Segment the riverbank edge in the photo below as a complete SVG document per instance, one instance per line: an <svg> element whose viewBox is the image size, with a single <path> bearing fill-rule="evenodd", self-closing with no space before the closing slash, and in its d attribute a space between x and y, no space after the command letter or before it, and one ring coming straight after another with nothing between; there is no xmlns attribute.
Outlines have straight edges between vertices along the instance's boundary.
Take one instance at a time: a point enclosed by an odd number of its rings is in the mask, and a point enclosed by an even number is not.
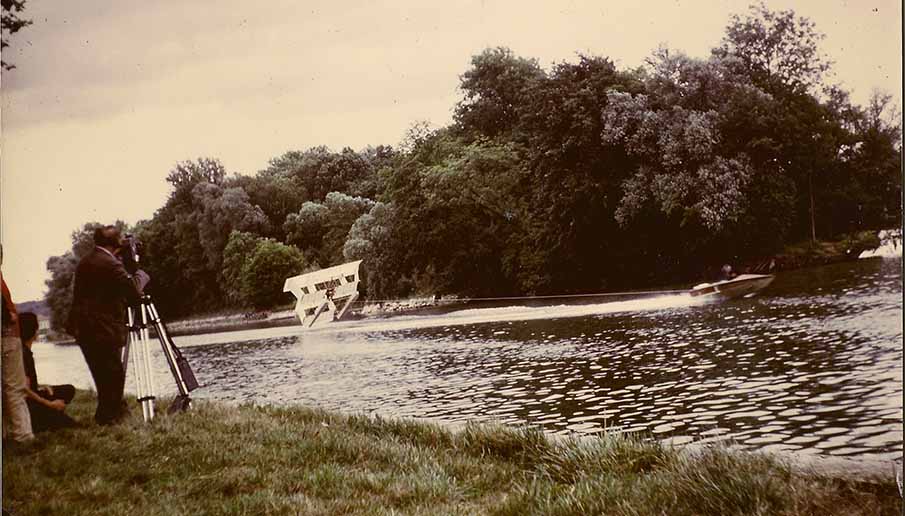
<svg viewBox="0 0 905 516"><path fill-rule="evenodd" d="M151 424L142 423L138 410L123 424L115 427L88 427L40 435L33 445L3 447L4 507L16 514L96 513L103 508L104 514L242 513L249 514L403 513L412 514L582 514L603 512L618 514L900 514L902 501L892 470L832 470L815 468L784 455L749 452L719 443L681 447L614 434L585 438L557 438L530 427L514 428L496 424L469 424L451 428L423 421L346 414L301 406L238 405L200 400L190 412L168 416L163 410L168 400L158 400L159 417ZM89 421L96 402L93 393L80 390L69 411L79 421Z"/></svg>
<svg viewBox="0 0 905 516"><path fill-rule="evenodd" d="M858 260L862 252L878 248L883 244L879 232L865 231L850 235L838 241L803 242L787 246L783 251L772 256L743 264L738 269L744 272L775 273ZM225 316L205 317L191 317L173 322L167 328L175 335L184 335L246 329L296 325L298 321L293 309L284 309L272 311L243 312ZM352 315L362 317L383 317L400 314L415 314L447 309L469 303L468 299L455 296L438 297L416 297L392 301L372 302L365 301L363 306Z"/></svg>

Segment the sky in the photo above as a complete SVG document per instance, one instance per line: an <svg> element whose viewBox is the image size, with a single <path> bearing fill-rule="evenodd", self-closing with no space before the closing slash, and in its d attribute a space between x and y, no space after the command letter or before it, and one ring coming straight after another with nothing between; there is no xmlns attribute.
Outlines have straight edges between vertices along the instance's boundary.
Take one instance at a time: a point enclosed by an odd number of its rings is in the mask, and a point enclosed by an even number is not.
<svg viewBox="0 0 905 516"><path fill-rule="evenodd" d="M582 53L609 57L621 68L637 68L661 43L694 57L706 57L719 42L731 15L746 13L750 0L544 2L476 0L450 2L402 1L383 2L218 0L210 1L82 0L78 2L27 0L23 16L35 22L15 35L4 58L18 67L0 77L0 238L4 247L3 275L17 303L44 297L47 259L70 248L70 234L87 222L136 221L151 218L170 193L165 177L177 162L204 157L219 158L230 173L254 174L284 152L324 145L336 150L382 144L396 145L415 121L427 121L438 127L449 123L459 95L458 77L468 69L471 57L488 47L505 46L521 57L535 58L546 68ZM885 89L901 107L902 9L898 0L769 0L765 4L773 10L790 9L811 19L826 36L821 48L834 62L834 80L849 90L855 103L865 104L873 88Z"/></svg>

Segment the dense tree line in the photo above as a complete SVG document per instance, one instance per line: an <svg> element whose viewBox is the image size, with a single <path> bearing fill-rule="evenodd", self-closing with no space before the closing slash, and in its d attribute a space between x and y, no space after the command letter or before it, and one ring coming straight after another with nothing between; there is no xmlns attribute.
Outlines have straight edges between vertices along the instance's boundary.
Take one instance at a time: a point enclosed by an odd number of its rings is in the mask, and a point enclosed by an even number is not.
<svg viewBox="0 0 905 516"><path fill-rule="evenodd" d="M471 296L587 292L692 280L712 265L767 256L793 241L835 238L852 231L897 226L901 217L901 128L890 96L876 91L866 107L853 105L846 92L828 83L829 60L818 52L819 34L811 22L789 11L773 12L761 5L731 19L721 44L704 60L663 47L654 51L644 67L620 71L608 57L583 56L545 68L504 48L490 48L475 56L459 82L462 93L451 126L435 128L415 123L398 149L385 146L335 152L323 147L283 154L254 176L229 175L217 159L203 159L177 164L167 179L173 188L167 202L150 219L130 228L146 245L146 262L158 306L169 315L243 306L265 307L291 300L280 293L283 277L353 259L364 259L365 293L370 299L439 293ZM72 269L92 225L73 235L74 251L49 260L48 299L56 314L65 307Z"/></svg>

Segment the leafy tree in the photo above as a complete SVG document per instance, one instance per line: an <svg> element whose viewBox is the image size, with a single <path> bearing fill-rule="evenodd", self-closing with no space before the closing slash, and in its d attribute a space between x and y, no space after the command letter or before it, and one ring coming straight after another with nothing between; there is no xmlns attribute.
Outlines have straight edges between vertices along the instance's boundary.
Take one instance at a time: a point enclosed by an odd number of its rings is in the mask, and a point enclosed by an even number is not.
<svg viewBox="0 0 905 516"><path fill-rule="evenodd" d="M457 292L473 295L513 289L511 281L512 274L505 269L504 263L509 263L506 243L519 225L518 204L512 201L509 192L518 182L520 171L518 156L511 147L495 145L485 141L476 141L470 144L446 131L438 131L420 142L385 178L387 188L386 197L392 201L394 217L391 234L405 235L405 246L389 245L386 252L399 254L380 260L401 267L401 276L412 279L414 289L420 293ZM386 271L377 269L371 277ZM376 291L387 293L381 285Z"/></svg>
<svg viewBox="0 0 905 516"><path fill-rule="evenodd" d="M307 252L316 263L324 265L328 263L320 252L324 238L328 231L329 211L325 205L309 201L304 203L299 211L288 216L283 226L287 242Z"/></svg>
<svg viewBox="0 0 905 516"><path fill-rule="evenodd" d="M297 212L304 202L308 199L306 190L292 178L278 174L269 174L262 172L252 176L235 176L228 179L225 185L231 188L240 188L247 194L249 204L260 208L270 222L269 229L262 235L279 240L285 240L286 236L282 225L288 215Z"/></svg>
<svg viewBox="0 0 905 516"><path fill-rule="evenodd" d="M901 222L901 117L888 94L874 90L866 107L853 109L849 138L840 145L835 165L828 175L826 192L820 200L822 205L834 208L822 218L828 234L836 234L864 229L880 229L899 226ZM837 108L835 112L843 111L842 118L848 106L843 105L841 109Z"/></svg>
<svg viewBox="0 0 905 516"><path fill-rule="evenodd" d="M532 82L545 76L536 60L516 57L508 48L499 47L485 50L471 59L471 68L460 77L460 88L463 93L463 100L456 106L454 118L461 130L492 138L511 130L517 122L519 108L523 103L524 92Z"/></svg>
<svg viewBox="0 0 905 516"><path fill-rule="evenodd" d="M601 141L603 126L601 114L608 102L608 93L612 91L639 92L644 88L637 71L619 72L608 58L580 55L576 63L563 62L554 66L547 77L533 82L526 91L514 137L519 143L528 173L514 192L526 210L522 234L516 247L517 259L513 267L519 270L519 284L522 291L539 293L584 291L603 288L606 280L600 273L602 262L621 263L611 256L619 247L611 244L619 229L613 220L613 211L621 196L620 185L630 167L623 149Z"/></svg>
<svg viewBox="0 0 905 516"><path fill-rule="evenodd" d="M406 262L408 243L400 233L398 221L393 205L378 202L366 213L360 216L351 227L343 248L344 258L349 261L363 260L361 268L362 284L360 291L373 299L388 298L410 294L414 287Z"/></svg>
<svg viewBox="0 0 905 516"><path fill-rule="evenodd" d="M268 308L290 300L291 295L283 292L282 288L286 278L302 273L307 267L307 263L301 251L294 247L285 245L270 239L261 239L257 244L243 267L241 281L243 298L250 304L257 308Z"/></svg>
<svg viewBox="0 0 905 516"><path fill-rule="evenodd" d="M70 250L62 255L49 257L45 265L50 274L50 278L45 283L47 290L45 294L45 301L50 309L50 323L51 329L57 332L64 332L72 304L74 274L79 261Z"/></svg>
<svg viewBox="0 0 905 516"><path fill-rule="evenodd" d="M32 24L31 20L22 19L21 15L25 5L25 0L1 0L2 10L2 38L0 38L0 52L9 47L9 38L20 30ZM1 60L0 65L5 70L11 70L17 67L6 60Z"/></svg>
<svg viewBox="0 0 905 516"><path fill-rule="evenodd" d="M196 185L203 183L207 183L215 185L222 185L226 178L226 169L218 159L200 158L195 161L178 162L168 175L166 180L171 184L174 189L166 205L174 208L192 206L192 193Z"/></svg>
<svg viewBox="0 0 905 516"><path fill-rule="evenodd" d="M772 90L772 84L778 83L800 92L820 87L825 76L832 64L825 55L820 52L819 43L825 36L816 30L815 24L806 17L797 17L792 10L772 11L762 2L750 6L747 16L732 15L721 44L713 53L719 57L736 56L744 68L758 84Z"/></svg>
<svg viewBox="0 0 905 516"><path fill-rule="evenodd" d="M206 200L211 201L221 197L212 193L221 191L226 178L226 168L216 159L202 158L193 162L189 161L177 163L166 179L174 187L164 206L155 213L153 218L140 224L139 237L145 245L144 267L153 278L149 288L163 316L173 316L223 307L225 298L221 290L219 267L212 267L211 253L219 246L220 250L225 243L224 232L208 226L204 217ZM201 232L205 232L206 249L202 242ZM224 227L233 228L228 220ZM196 196L195 189L201 185L211 186L201 186ZM208 190L211 195L201 195Z"/></svg>
<svg viewBox="0 0 905 516"><path fill-rule="evenodd" d="M284 225L287 242L298 247L315 262L324 267L341 263L343 259L342 249L352 225L361 215L368 212L375 203L369 199L354 197L338 192L330 192L322 203L306 202L298 212L288 216Z"/></svg>
<svg viewBox="0 0 905 516"><path fill-rule="evenodd" d="M372 166L372 162L348 147L337 153L332 152L326 147L320 146L303 152L292 151L272 160L268 168L259 174L268 177L283 177L291 180L304 193L294 210L305 201L321 202L330 191L349 192L355 190L360 183L371 181L376 173Z"/></svg>
<svg viewBox="0 0 905 516"><path fill-rule="evenodd" d="M261 209L250 204L248 195L240 188L223 188L212 183L202 182L193 187L192 194L200 209L195 220L198 232L198 239L210 270L220 270L224 248L232 231L249 231L259 234L266 233L269 222Z"/></svg>
<svg viewBox="0 0 905 516"><path fill-rule="evenodd" d="M222 275L225 295L233 306L242 306L248 304L245 295L244 281L245 267L252 256L257 246L264 239L254 234L235 230L231 232L223 253Z"/></svg>
<svg viewBox="0 0 905 516"><path fill-rule="evenodd" d="M654 109L646 96L631 97L626 94L613 93L605 116L607 128L603 136L606 141L614 143L623 142L631 154L639 158L639 167L635 175L624 183L625 192L615 218L625 226L652 201L665 216L678 216L681 225L697 223L710 231L717 232L736 220L745 209L745 188L752 171L745 155L721 157L717 145L720 138L718 113L714 111L692 111L679 106L661 110Z"/></svg>
<svg viewBox="0 0 905 516"><path fill-rule="evenodd" d="M368 212L376 204L372 200L360 197L354 197L338 192L331 192L325 197L324 205L327 210L327 228L320 254L326 264L331 265L340 264L343 260L343 247L351 227L360 216Z"/></svg>

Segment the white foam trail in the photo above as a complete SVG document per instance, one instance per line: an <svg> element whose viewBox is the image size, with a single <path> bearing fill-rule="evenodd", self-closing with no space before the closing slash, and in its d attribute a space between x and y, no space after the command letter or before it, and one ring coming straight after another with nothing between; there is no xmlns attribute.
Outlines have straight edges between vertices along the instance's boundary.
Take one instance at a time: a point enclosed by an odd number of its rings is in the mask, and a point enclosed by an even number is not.
<svg viewBox="0 0 905 516"><path fill-rule="evenodd" d="M368 318L357 320L336 322L313 328L305 329L300 326L284 326L269 328L244 330L207 334L180 336L174 339L180 347L215 344L219 343L310 335L309 344L331 334L391 331L499 322L570 318L633 311L650 311L699 305L705 302L684 293L676 295L668 295L613 302L579 305L553 305L537 307L511 306L490 308L466 309L441 315L397 315L384 318Z"/></svg>
<svg viewBox="0 0 905 516"><path fill-rule="evenodd" d="M331 331L354 332L387 331L476 324L494 322L570 318L622 312L659 310L684 307L699 304L699 300L687 294L678 294L632 300L582 305L555 305L539 307L513 306L477 309L467 309L441 315L419 316L395 316L383 319L369 319L336 323L308 331Z"/></svg>
<svg viewBox="0 0 905 516"><path fill-rule="evenodd" d="M888 258L901 258L903 244L901 230L882 230L879 234L882 244L876 249L862 252L858 259L879 257Z"/></svg>

